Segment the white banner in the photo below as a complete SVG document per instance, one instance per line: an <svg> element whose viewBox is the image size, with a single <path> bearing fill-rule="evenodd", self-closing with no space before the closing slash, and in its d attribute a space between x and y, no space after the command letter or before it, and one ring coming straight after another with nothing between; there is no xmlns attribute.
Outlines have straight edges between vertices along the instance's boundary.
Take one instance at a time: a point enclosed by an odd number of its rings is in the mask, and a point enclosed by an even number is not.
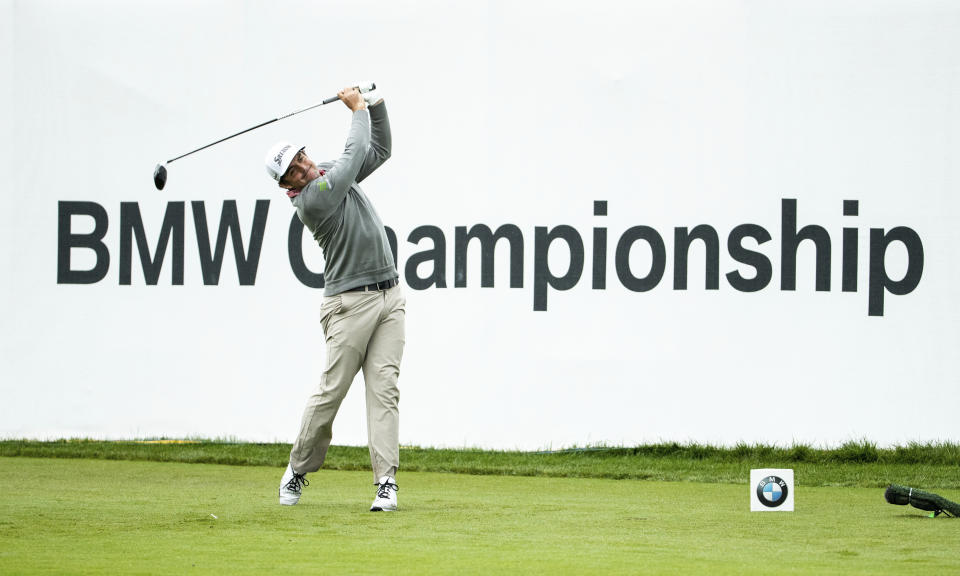
<svg viewBox="0 0 960 576"><path fill-rule="evenodd" d="M278 139L302 141L317 161L336 158L348 133L349 111L337 103L283 120L171 163L165 190L153 189L155 164L333 95L342 85L373 79L384 93L393 127L393 157L362 185L396 241L398 268L408 302L406 351L400 377L402 444L532 449L658 441L838 443L863 437L882 444L960 439L960 425L946 413L960 402L956 287L960 281L960 245L956 224L960 137L960 5L947 2L364 2L16 2L0 1L0 100L3 213L1 250L4 329L0 341L0 438L195 436L292 442L303 406L325 364L320 316L322 253L300 228L288 200L265 174L262 155ZM362 393L353 390L337 418L334 443L365 444Z"/></svg>

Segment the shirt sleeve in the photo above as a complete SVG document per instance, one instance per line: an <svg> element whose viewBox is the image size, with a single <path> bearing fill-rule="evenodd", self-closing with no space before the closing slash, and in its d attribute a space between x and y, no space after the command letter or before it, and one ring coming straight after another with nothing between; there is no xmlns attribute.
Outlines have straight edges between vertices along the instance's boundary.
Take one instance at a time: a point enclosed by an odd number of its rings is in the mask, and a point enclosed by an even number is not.
<svg viewBox="0 0 960 576"><path fill-rule="evenodd" d="M392 140L389 119L385 103L381 101L380 103L368 108L370 114L371 128L371 140L369 148L366 152L362 166L355 181L361 182L386 161L390 157L392 148Z"/></svg>
<svg viewBox="0 0 960 576"><path fill-rule="evenodd" d="M302 192L304 210L317 220L321 220L343 201L353 183L357 179L364 162L366 152L370 146L370 115L365 109L354 112L350 131L343 152L326 173L308 184Z"/></svg>

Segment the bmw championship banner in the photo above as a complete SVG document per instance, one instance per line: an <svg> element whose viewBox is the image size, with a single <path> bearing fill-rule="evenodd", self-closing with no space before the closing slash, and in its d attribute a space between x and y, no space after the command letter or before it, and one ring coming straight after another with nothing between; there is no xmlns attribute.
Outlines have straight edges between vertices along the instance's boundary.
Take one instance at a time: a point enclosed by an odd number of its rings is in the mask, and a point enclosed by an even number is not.
<svg viewBox="0 0 960 576"><path fill-rule="evenodd" d="M351 114L339 101L281 119L361 82L375 82L389 110L394 146L390 159L361 184L385 225L406 302L406 344L399 377L402 445L537 449L663 441L813 443L960 440L960 423L939 413L960 403L956 290L960 279L960 35L956 34L957 6L936 2L612 2L306 3L292 20L282 2L0 2L0 146L2 334L0 338L0 437L207 437L292 442L301 410L326 363L322 324L323 254L264 165L264 153L278 140L300 141L317 161L335 161L343 151ZM365 444L362 376L358 376L337 420L335 443ZM158 191L151 174L165 161L165 185ZM279 119L221 143L215 141L272 119ZM169 160L209 143L216 144L173 162Z"/></svg>

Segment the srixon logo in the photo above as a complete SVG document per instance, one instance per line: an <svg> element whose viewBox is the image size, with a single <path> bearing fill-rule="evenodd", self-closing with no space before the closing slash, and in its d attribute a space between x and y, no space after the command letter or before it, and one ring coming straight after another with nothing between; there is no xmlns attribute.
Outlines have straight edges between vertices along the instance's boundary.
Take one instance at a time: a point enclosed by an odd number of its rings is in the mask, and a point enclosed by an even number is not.
<svg viewBox="0 0 960 576"><path fill-rule="evenodd" d="M280 165L283 157L285 154L292 146L289 145L282 148L279 153L275 156L274 161L277 165Z"/></svg>
<svg viewBox="0 0 960 576"><path fill-rule="evenodd" d="M831 292L834 239L825 227L814 224L798 225L796 199L782 199L778 255L763 246L774 239L769 230L758 224L746 223L730 228L723 243L720 231L708 224L675 227L667 237L672 241L672 290L688 291L688 273L691 249L698 245L704 272L705 290L720 290L720 272L731 289L741 292L757 292L770 287L778 264L780 291L797 291L798 252L802 244L814 247L813 269L814 289L819 292ZM652 227L639 224L611 234L607 227L595 226L585 234L571 225L533 226L532 286L534 311L547 311L549 291L566 291L578 285L587 268L593 290L607 290L609 253L612 249L615 277L627 291L642 293L660 287L667 269L668 252L664 234ZM190 202L203 284L218 285L229 236L241 286L255 284L270 201L257 199L246 245L235 200L223 202L215 242L212 238L203 201ZM94 284L105 279L112 259L107 243L108 217L105 207L94 202L59 202L57 284ZM119 218L119 284L131 285L135 242L146 285L157 285L167 250L171 247L171 284L184 284L186 203L169 201L152 255L138 202L121 202ZM869 316L883 316L886 295L909 295L920 284L924 263L923 243L916 231L903 225L888 229L870 228L867 251L867 309ZM529 239L518 225L507 223L493 229L485 224L453 227L453 289L468 287L468 247L479 247L481 288L496 287L495 250L503 245L509 253L509 289L522 289L527 278L524 255ZM422 225L412 229L406 239L412 252L401 265L396 232L385 227L397 267L409 287L416 290L448 288L447 233L436 225ZM292 274L305 286L323 288L323 273L307 269L302 250L303 225L293 212L288 229L287 254ZM843 227L840 236L841 291L859 292L859 227ZM887 252L893 246L906 255L905 273L899 278L891 277L887 267ZM75 251L93 251L94 267L76 270L71 261ZM639 271L631 268L631 253L638 249L650 254L649 267ZM550 268L550 250L559 250L569 256L565 271ZM843 201L843 217L856 217L860 213L858 200ZM76 232L73 220L93 219L92 232ZM594 201L594 217L607 217L607 201ZM725 245L725 269L721 270L721 249ZM584 236L593 241L585 250Z"/></svg>

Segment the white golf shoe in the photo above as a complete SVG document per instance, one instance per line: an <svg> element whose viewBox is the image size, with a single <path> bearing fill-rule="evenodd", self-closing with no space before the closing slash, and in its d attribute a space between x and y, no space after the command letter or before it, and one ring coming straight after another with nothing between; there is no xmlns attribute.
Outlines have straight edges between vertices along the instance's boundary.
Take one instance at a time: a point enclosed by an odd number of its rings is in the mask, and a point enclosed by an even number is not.
<svg viewBox="0 0 960 576"><path fill-rule="evenodd" d="M303 487L310 484L305 478L305 474L296 474L289 464L282 477L279 489L279 504L291 506L297 504L300 498Z"/></svg>
<svg viewBox="0 0 960 576"><path fill-rule="evenodd" d="M397 496L396 494L399 489L393 477L387 476L382 476L377 484L378 486L377 495L371 506L370 511L374 512L385 511L397 511Z"/></svg>

